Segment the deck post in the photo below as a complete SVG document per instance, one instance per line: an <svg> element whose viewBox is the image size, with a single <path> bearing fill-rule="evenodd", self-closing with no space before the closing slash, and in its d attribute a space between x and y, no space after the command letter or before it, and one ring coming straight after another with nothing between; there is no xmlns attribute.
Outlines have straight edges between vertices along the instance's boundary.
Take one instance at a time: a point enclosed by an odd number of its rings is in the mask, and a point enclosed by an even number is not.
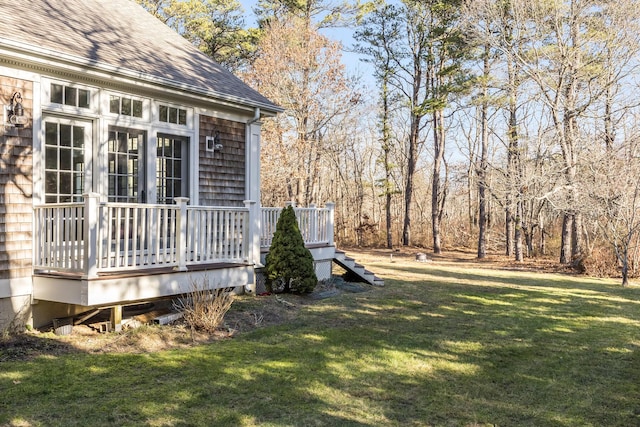
<svg viewBox="0 0 640 427"><path fill-rule="evenodd" d="M261 227L261 220L260 209L256 201L248 200L244 200L245 205L249 211L247 227L243 244L247 244L246 254L248 262L253 264L254 267L262 267L260 255L261 241L261 235L260 231ZM256 289L255 278L253 282L245 286L245 292L251 294L255 294Z"/></svg>
<svg viewBox="0 0 640 427"><path fill-rule="evenodd" d="M310 220L309 229L310 233L309 238L310 242L309 243L313 244L317 243L318 239L318 212L316 204L310 204L310 215L309 222Z"/></svg>
<svg viewBox="0 0 640 427"><path fill-rule="evenodd" d="M116 305L111 308L111 316L110 320L111 322L112 330L116 332L121 332L122 328L122 315L123 309L122 305Z"/></svg>
<svg viewBox="0 0 640 427"><path fill-rule="evenodd" d="M97 277L97 243L98 237L99 203L100 195L97 193L88 193L83 194L84 200L84 227L83 231L84 237L84 270L83 279L89 279Z"/></svg>
<svg viewBox="0 0 640 427"><path fill-rule="evenodd" d="M331 246L335 246L334 238L335 220L335 203L331 202L327 202L325 205L329 212L328 213L327 228L326 232L328 244Z"/></svg>
<svg viewBox="0 0 640 427"><path fill-rule="evenodd" d="M177 211L176 226L177 227L176 234L176 246L177 268L178 271L186 271L187 269L186 265L187 249L187 203L190 198L182 197L173 198L180 209Z"/></svg>

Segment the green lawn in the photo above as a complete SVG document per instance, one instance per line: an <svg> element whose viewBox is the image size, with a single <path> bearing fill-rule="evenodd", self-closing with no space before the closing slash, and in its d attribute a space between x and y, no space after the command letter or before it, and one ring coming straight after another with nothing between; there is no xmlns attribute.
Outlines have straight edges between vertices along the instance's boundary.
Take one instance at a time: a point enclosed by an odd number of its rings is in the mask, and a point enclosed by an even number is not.
<svg viewBox="0 0 640 427"><path fill-rule="evenodd" d="M39 357L30 362L0 362L0 425L19 426L199 426L485 426L640 426L640 287L620 288L618 281L525 272L492 270L468 264L422 263L371 258L364 263L385 279L385 287L358 294L346 294L301 307L297 317L286 325L264 327L231 339L189 349L146 354L78 354ZM260 299L239 298L234 310L254 310Z"/></svg>

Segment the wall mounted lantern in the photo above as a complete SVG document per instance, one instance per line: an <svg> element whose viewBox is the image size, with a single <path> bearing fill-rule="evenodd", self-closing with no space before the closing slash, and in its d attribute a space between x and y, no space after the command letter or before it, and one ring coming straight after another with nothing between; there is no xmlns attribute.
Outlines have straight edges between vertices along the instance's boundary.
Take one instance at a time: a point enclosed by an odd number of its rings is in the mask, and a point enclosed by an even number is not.
<svg viewBox="0 0 640 427"><path fill-rule="evenodd" d="M206 151L211 152L221 151L223 149L223 145L221 143L219 131L215 130L212 136L207 136L206 139Z"/></svg>
<svg viewBox="0 0 640 427"><path fill-rule="evenodd" d="M16 92L11 96L10 104L6 106L6 114L8 124L17 127L23 127L27 122L27 117L24 116L24 109L22 105L23 100L20 92Z"/></svg>

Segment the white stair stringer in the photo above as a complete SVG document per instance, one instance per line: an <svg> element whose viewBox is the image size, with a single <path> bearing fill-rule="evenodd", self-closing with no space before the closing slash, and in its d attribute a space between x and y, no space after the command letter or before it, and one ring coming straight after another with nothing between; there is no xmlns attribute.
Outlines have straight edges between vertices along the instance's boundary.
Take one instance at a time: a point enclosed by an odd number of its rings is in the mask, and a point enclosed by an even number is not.
<svg viewBox="0 0 640 427"><path fill-rule="evenodd" d="M363 265L357 263L354 259L347 256L345 252L336 250L334 256L333 261L346 270L360 278L364 281L375 286L384 286L384 281L372 272L367 270Z"/></svg>

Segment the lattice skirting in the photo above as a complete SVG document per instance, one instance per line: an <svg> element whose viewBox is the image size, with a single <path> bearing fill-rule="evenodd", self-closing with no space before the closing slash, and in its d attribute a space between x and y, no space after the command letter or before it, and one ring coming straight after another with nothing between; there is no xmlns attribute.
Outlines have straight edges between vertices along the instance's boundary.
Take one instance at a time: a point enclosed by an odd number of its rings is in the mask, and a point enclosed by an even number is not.
<svg viewBox="0 0 640 427"><path fill-rule="evenodd" d="M315 266L315 270L317 277L319 281L326 280L330 279L332 275L332 265L333 263L331 259L327 260L319 260L314 262Z"/></svg>

